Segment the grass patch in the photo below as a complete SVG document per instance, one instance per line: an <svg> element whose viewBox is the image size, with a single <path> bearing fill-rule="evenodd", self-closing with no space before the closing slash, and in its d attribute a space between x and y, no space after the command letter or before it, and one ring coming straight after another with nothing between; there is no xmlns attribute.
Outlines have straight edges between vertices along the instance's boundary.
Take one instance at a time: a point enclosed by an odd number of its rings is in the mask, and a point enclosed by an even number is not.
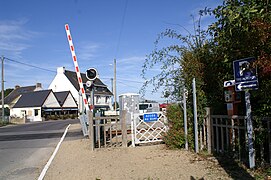
<svg viewBox="0 0 271 180"><path fill-rule="evenodd" d="M255 171L254 169L255 179L257 180L261 180L270 179L271 177L271 168L269 164L268 166L256 169Z"/></svg>
<svg viewBox="0 0 271 180"><path fill-rule="evenodd" d="M0 127L5 126L10 124L12 124L7 121L0 121Z"/></svg>

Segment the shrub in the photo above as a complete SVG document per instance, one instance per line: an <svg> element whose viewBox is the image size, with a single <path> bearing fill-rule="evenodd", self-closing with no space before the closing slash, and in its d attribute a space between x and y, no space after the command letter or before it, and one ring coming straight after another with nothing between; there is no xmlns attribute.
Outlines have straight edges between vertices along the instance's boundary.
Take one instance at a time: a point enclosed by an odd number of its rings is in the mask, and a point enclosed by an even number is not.
<svg viewBox="0 0 271 180"><path fill-rule="evenodd" d="M184 127L183 114L183 110L181 106L177 104L173 104L167 107L167 115L169 130L164 135L163 139L166 145L170 148L184 148L185 146L185 136ZM190 147L193 147L193 133L192 129L189 129L189 122L188 124L188 142Z"/></svg>

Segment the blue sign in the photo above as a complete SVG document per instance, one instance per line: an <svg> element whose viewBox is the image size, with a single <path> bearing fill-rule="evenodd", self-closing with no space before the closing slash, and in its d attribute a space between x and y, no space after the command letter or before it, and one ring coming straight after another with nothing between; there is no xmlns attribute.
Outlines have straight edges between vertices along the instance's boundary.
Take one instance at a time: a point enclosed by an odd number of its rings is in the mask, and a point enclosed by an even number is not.
<svg viewBox="0 0 271 180"><path fill-rule="evenodd" d="M257 90L258 88L258 81L252 81L248 82L245 82L237 83L235 89L236 87L236 91L242 91L248 89L253 90Z"/></svg>
<svg viewBox="0 0 271 180"><path fill-rule="evenodd" d="M234 69L235 87L236 91L253 90L259 89L258 88L258 80L257 75L256 68L252 67L252 65L255 60L255 58L251 57L253 58L248 58L237 60L233 62Z"/></svg>
<svg viewBox="0 0 271 180"><path fill-rule="evenodd" d="M158 114L156 113L153 113L149 114L144 114L143 116L143 120L144 122L148 122L157 121L158 119Z"/></svg>

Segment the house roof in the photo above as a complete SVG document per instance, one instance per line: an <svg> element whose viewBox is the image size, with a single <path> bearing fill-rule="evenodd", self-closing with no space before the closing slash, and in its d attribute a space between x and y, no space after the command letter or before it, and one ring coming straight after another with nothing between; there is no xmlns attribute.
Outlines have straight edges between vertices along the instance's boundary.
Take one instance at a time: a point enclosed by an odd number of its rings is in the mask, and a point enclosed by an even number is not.
<svg viewBox="0 0 271 180"><path fill-rule="evenodd" d="M54 92L55 95L58 101L61 106L63 105L70 92L71 91L65 91L61 92Z"/></svg>
<svg viewBox="0 0 271 180"><path fill-rule="evenodd" d="M98 78L97 77L94 81L94 86L97 87L95 88L100 90L94 92L94 94L99 94L108 95L112 96L113 94L112 93L102 81ZM65 70L65 73L64 73L69 80L78 91L80 90L79 84L77 79L77 75L76 72L71 71L67 70ZM81 73L82 82L85 83L89 80L88 79L87 80L86 75L85 73ZM88 92L88 91L89 90L85 91Z"/></svg>
<svg viewBox="0 0 271 180"><path fill-rule="evenodd" d="M12 92L7 95L4 99L5 104L9 104L15 99L21 95L21 94L29 92L33 92L36 88L36 85L32 86L19 87L15 88Z"/></svg>
<svg viewBox="0 0 271 180"><path fill-rule="evenodd" d="M52 91L53 90L40 90L42 91L37 91L25 93L24 92L13 108L30 107L41 107L44 103L47 98Z"/></svg>

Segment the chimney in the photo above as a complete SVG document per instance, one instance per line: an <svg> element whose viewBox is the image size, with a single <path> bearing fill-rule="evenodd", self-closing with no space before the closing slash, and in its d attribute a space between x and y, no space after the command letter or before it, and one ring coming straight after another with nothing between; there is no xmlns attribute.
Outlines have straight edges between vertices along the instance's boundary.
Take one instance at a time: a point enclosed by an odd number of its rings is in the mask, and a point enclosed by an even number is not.
<svg viewBox="0 0 271 180"><path fill-rule="evenodd" d="M58 67L57 69L57 73L60 74L64 74L65 72L65 67Z"/></svg>
<svg viewBox="0 0 271 180"><path fill-rule="evenodd" d="M42 88L42 84L40 83L36 83L36 89L35 87L34 91L38 91L43 90Z"/></svg>
<svg viewBox="0 0 271 180"><path fill-rule="evenodd" d="M42 88L42 84L40 83L36 83L36 88Z"/></svg>
<svg viewBox="0 0 271 180"><path fill-rule="evenodd" d="M15 85L15 89L16 89L21 87L19 85Z"/></svg>

